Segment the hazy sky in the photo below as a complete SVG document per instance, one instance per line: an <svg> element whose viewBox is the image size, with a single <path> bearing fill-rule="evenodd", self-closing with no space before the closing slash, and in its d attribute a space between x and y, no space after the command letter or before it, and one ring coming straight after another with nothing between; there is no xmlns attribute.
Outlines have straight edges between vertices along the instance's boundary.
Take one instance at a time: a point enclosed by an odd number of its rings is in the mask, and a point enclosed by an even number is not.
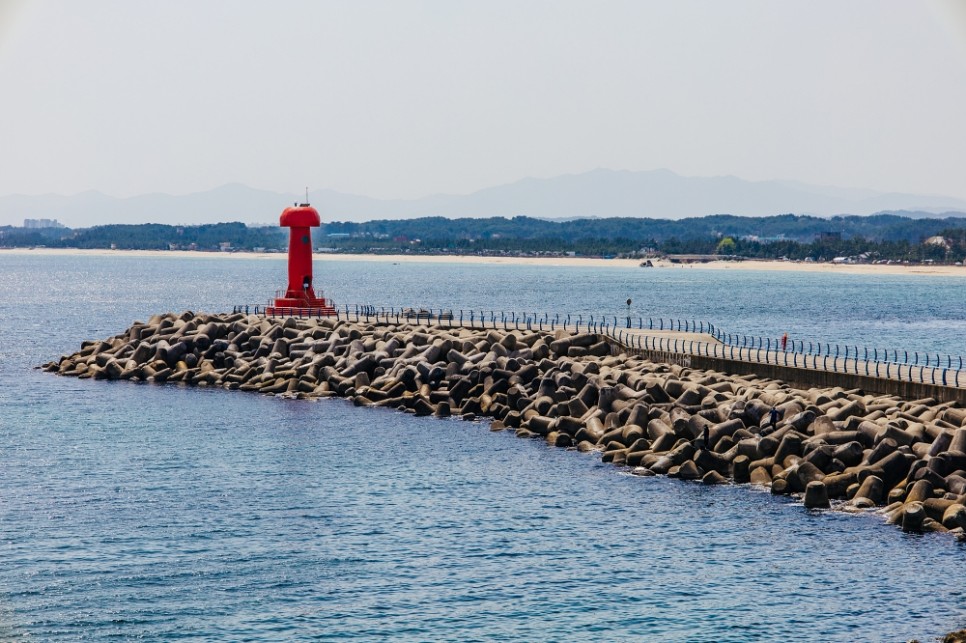
<svg viewBox="0 0 966 643"><path fill-rule="evenodd" d="M687 176L735 175L745 179L793 179L818 184L966 197L966 1L914 2L908 0L708 1L364 1L0 1L0 194L74 193L92 189L120 197L156 191L182 195L234 182L282 192L327 188L385 198L410 198L435 193L465 193L529 176L546 177L603 167L636 170L667 168Z"/></svg>

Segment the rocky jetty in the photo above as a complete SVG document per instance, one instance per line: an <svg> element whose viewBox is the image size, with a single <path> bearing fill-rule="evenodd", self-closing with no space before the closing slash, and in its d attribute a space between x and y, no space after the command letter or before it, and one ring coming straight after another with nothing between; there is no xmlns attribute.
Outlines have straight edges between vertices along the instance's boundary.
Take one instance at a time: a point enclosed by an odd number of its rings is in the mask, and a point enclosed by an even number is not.
<svg viewBox="0 0 966 643"><path fill-rule="evenodd" d="M80 351L42 367L65 376L221 387L301 399L337 396L351 399L356 405L391 407L422 416L488 417L493 430L511 429L520 437L541 439L554 446L601 452L602 459L641 475L663 475L710 484L749 483L802 499L805 507L882 511L890 522L909 532L953 532L962 538L966 527L966 410L934 399L909 400L835 388L798 389L776 380L691 369L612 352L610 343L596 335L410 325L356 324L334 320L269 319L245 314L184 314L157 315L107 340L84 342Z"/></svg>

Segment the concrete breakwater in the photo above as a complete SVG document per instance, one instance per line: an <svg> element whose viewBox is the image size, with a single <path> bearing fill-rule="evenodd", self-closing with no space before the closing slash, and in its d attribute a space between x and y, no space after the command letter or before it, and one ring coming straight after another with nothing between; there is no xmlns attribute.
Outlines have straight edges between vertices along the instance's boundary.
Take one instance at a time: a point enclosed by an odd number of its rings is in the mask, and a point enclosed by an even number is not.
<svg viewBox="0 0 966 643"><path fill-rule="evenodd" d="M361 406L387 406L424 416L492 417L491 429L513 429L519 437L542 439L554 446L601 452L601 458L641 475L661 475L712 484L751 483L800 498L808 508L877 509L906 531L951 531L963 538L966 527L966 409L934 399L910 400L837 388L795 388L779 380L664 364L626 354L612 355L611 345L598 335L542 331L351 323L334 320L269 319L243 313L215 315L186 313L157 315L110 339L84 342L79 351L42 367L63 375L97 379L166 382L221 387L304 399L341 396Z"/></svg>

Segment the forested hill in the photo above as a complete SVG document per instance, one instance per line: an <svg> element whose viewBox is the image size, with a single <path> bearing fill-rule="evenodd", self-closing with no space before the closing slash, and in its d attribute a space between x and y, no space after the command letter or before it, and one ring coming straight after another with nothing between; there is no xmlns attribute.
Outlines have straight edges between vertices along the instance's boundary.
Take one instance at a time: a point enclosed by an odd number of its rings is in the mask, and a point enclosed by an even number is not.
<svg viewBox="0 0 966 643"><path fill-rule="evenodd" d="M863 254L890 259L962 261L966 253L966 217L916 218L891 214L826 218L790 215L765 217L743 217L723 215L677 220L630 218L583 219L555 221L525 217L469 219L434 217L404 220L380 220L363 223L332 222L313 232L314 247L330 251L385 253L397 252L420 253L442 252L527 254L572 252L581 255L611 255L650 252L826 259ZM0 227L0 247L29 246L135 249L244 250L286 250L288 231L277 227L250 227L238 222L191 226L154 224L98 226L84 229Z"/></svg>
<svg viewBox="0 0 966 643"><path fill-rule="evenodd" d="M730 215L716 215L676 220L624 218L580 219L565 221L553 221L526 217L471 219L450 219L435 217L404 220L382 220L363 223L337 222L325 224L322 231L326 234L346 234L358 237L407 237L411 239L474 239L479 240L503 238L536 240L540 239L569 241L590 239L660 243L672 239L683 241L718 239L727 236L736 238L753 236L767 240L784 239L801 242L810 242L820 235L836 235L846 239L858 237L872 241L900 241L917 242L944 229L966 227L966 217L951 217L940 219L915 219L894 214L824 218L788 214L768 217L742 217Z"/></svg>
<svg viewBox="0 0 966 643"><path fill-rule="evenodd" d="M175 226L160 224L125 224L98 226L71 230L64 228L30 228L0 227L0 247L37 246L91 249L134 249L167 250L171 249L214 250L227 249L251 250L257 248L284 250L287 246L287 230L274 227L250 227L238 222L189 226Z"/></svg>

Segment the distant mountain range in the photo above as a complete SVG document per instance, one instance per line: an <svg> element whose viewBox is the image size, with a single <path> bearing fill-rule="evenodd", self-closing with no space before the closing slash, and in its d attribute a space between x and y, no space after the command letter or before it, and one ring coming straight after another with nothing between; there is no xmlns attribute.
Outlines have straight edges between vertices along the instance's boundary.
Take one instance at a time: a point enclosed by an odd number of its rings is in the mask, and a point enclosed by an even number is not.
<svg viewBox="0 0 966 643"><path fill-rule="evenodd" d="M829 216L840 214L864 215L890 211L910 217L966 216L966 200L950 197L877 192L869 190L816 186L790 181L748 181L733 177L684 177L667 170L633 172L600 169L545 179L530 178L464 195L434 195L412 200L383 200L326 189L310 192L310 201L319 209L324 221L361 221L438 216L453 218L527 215L531 217L560 220L599 217L641 217L671 219L719 214L765 216L787 213ZM239 184L229 184L211 190L184 195L150 194L120 199L92 191L74 195L0 196L0 225L22 226L25 219L55 219L72 228L114 223L139 223L194 224L227 221L274 224L282 208L305 197L256 189Z"/></svg>

